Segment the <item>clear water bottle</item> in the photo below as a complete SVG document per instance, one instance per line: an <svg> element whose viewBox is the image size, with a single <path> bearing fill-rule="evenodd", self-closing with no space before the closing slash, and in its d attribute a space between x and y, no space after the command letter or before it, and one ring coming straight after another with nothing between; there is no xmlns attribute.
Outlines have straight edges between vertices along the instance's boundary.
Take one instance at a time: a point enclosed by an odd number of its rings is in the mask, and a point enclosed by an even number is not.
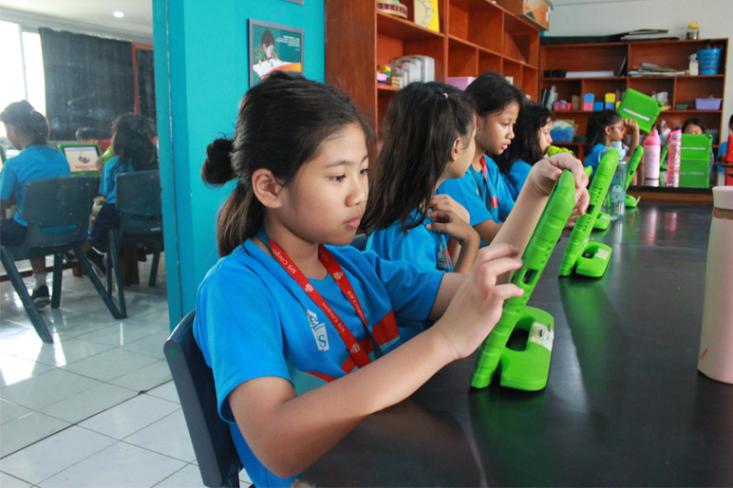
<svg viewBox="0 0 733 488"><path fill-rule="evenodd" d="M610 203L609 212L612 222L624 216L625 208L625 185L627 170L627 163L624 159L626 152L620 141L612 143L611 148L619 152L619 162L609 190L609 199Z"/></svg>

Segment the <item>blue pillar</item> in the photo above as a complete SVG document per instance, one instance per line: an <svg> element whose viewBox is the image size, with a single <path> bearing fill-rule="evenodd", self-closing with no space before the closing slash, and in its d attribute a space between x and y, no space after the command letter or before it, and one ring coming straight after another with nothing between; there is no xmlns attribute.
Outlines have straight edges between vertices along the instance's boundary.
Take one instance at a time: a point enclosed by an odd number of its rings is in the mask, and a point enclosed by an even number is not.
<svg viewBox="0 0 733 488"><path fill-rule="evenodd" d="M219 0L213 3L199 0L153 0L155 73L167 281L171 326L194 307L196 290L205 273L218 258L215 233L217 211L231 191L233 185L215 189L207 187L199 177L207 144L217 137L233 135L240 100L248 88L248 33L247 24L249 19L299 28L304 31L304 76L320 81L324 80L325 34L324 0L304 0L303 5L286 0Z"/></svg>

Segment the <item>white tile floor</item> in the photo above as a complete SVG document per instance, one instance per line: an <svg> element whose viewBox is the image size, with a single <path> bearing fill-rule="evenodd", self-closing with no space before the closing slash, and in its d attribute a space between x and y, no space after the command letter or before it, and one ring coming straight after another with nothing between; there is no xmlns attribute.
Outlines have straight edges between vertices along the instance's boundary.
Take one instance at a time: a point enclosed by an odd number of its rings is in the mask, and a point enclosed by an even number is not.
<svg viewBox="0 0 733 488"><path fill-rule="evenodd" d="M169 330L165 289L164 263L160 263L158 287L136 286L126 288L129 319L117 320L112 317L86 278L74 278L69 270L64 273L61 309L54 311L47 308L42 312L53 325L54 345L40 342L10 283L0 283L0 484L3 488L24 487L201 487L202 483L179 402L161 348ZM141 263L140 271L142 282L148 278L148 265ZM242 486L250 483L242 472Z"/></svg>

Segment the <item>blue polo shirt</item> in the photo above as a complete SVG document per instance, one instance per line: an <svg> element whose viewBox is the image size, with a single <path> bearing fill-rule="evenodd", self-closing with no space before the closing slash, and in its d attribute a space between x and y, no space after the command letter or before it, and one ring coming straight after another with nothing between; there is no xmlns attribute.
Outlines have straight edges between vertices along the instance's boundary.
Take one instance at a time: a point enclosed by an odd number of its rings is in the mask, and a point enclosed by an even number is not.
<svg viewBox="0 0 733 488"><path fill-rule="evenodd" d="M514 200L517 198L527 178L532 167L531 165L522 159L518 159L512 163L508 173L504 175L507 186Z"/></svg>
<svg viewBox="0 0 733 488"><path fill-rule="evenodd" d="M600 162L600 160L605 152L609 147L601 143L597 143L592 149L591 153L585 158L584 162L584 166L593 168L593 175L596 171Z"/></svg>
<svg viewBox="0 0 733 488"><path fill-rule="evenodd" d="M450 196L457 202L463 206L469 213L470 225L475 226L488 220L492 220L492 216L484 205L471 174L467 171L463 177L447 179L441 184L435 192L435 194L445 194Z"/></svg>
<svg viewBox="0 0 733 488"><path fill-rule="evenodd" d="M499 223L503 223L506 219L514 206L515 201L504 178L495 162L488 156L484 154L483 158L486 170L486 174L481 170L477 170L471 165L468 171L472 178L482 200L486 208L489 212L493 220Z"/></svg>
<svg viewBox="0 0 733 488"><path fill-rule="evenodd" d="M122 174L135 171L132 164L122 162L118 156L114 156L104 165L103 174L100 180L99 193L104 196L107 203L112 204L116 204L116 176Z"/></svg>
<svg viewBox="0 0 733 488"><path fill-rule="evenodd" d="M297 395L344 375L353 369L354 365L338 333L320 308L311 301L302 289L278 263L250 239L219 261L210 270L198 288L194 336L208 365L212 368L220 417L228 423L239 456L249 476L257 486L290 486L294 480L281 478L270 471L257 459L238 429L227 400L230 393L246 381L261 377L278 377L292 382ZM424 329L444 273L434 270L419 270L408 262L382 260L372 252L361 252L351 246L339 247L328 246L349 280L365 312L371 335L385 354ZM371 351L370 342L356 313L331 277L310 281L367 351Z"/></svg>
<svg viewBox="0 0 733 488"><path fill-rule="evenodd" d="M373 251L381 258L392 261L396 260L409 261L417 268L423 270L434 270L453 271L453 264L448 252L448 237L441 233L429 230L426 226L432 222L428 217L421 224L406 231L402 230L400 221L396 221L388 227L377 230L370 234L367 241L366 250ZM416 220L420 218L420 213L415 211L411 217Z"/></svg>
<svg viewBox="0 0 733 488"><path fill-rule="evenodd" d="M7 160L0 172L0 200L6 201L15 196L16 209L13 219L21 225L27 226L27 222L23 217L25 198L26 185L34 181L66 176L71 174L68 162L62 153L55 149L48 146L32 145L27 147L16 156Z"/></svg>

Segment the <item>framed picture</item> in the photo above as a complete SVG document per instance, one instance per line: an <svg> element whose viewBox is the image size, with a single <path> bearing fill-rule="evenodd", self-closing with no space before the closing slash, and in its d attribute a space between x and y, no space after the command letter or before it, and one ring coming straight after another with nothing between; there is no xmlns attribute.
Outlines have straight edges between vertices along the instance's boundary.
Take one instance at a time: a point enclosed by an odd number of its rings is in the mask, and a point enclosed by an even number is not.
<svg viewBox="0 0 733 488"><path fill-rule="evenodd" d="M256 85L274 71L283 71L303 73L304 39L304 31L300 29L257 21L249 19L249 78L250 86Z"/></svg>

